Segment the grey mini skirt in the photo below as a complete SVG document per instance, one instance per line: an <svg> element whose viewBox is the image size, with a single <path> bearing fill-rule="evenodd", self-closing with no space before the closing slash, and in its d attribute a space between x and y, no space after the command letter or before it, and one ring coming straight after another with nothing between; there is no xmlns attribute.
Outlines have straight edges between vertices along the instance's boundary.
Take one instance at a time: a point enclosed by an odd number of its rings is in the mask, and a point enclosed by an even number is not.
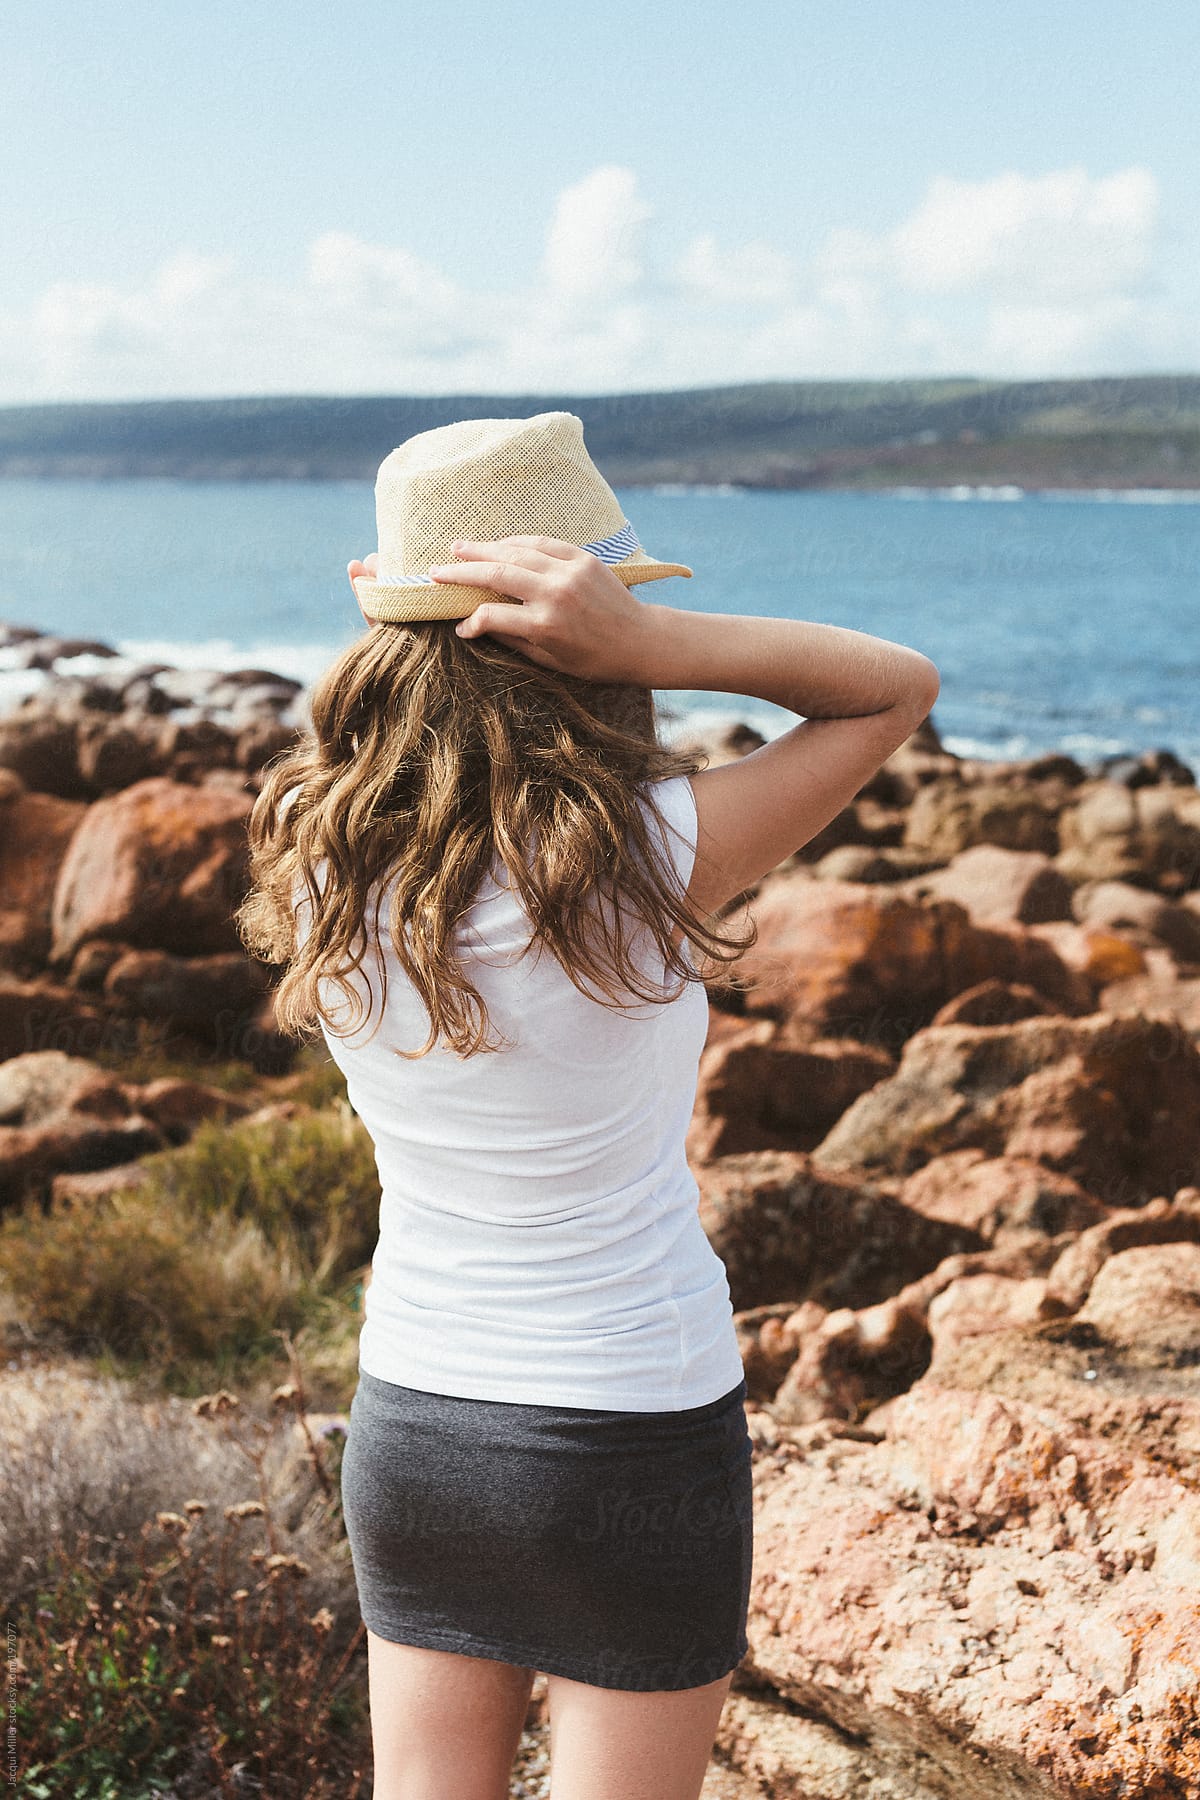
<svg viewBox="0 0 1200 1800"><path fill-rule="evenodd" d="M735 1668L745 1653L753 1542L750 1436L744 1409L746 1381L708 1404L676 1411L644 1413L522 1404L449 1396L386 1382L360 1368L341 1467L342 1506L364 1624L382 1639L506 1662L604 1687L641 1691L677 1690L712 1682Z"/></svg>

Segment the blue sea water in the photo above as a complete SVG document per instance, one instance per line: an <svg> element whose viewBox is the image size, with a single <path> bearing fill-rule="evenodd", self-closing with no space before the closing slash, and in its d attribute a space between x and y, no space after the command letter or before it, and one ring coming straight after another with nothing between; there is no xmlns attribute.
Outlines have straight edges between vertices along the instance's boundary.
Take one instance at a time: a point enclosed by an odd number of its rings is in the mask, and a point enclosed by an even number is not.
<svg viewBox="0 0 1200 1800"><path fill-rule="evenodd" d="M698 610L797 617L846 626L915 647L934 659L942 675L932 720L948 747L961 754L1000 759L1062 749L1083 758L1165 746L1200 768L1200 497L1165 492L1035 495L1012 489L905 490L897 493L776 492L668 486L616 490L643 544L655 555L689 564L696 575L642 586L640 597ZM135 479L115 481L0 480L0 620L104 640L127 654L189 666L270 668L310 682L363 627L344 568L375 545L372 483ZM676 714L750 718L771 735L793 718L759 701L735 696L673 693L663 700ZM11 701L19 676L0 667L0 708Z"/></svg>

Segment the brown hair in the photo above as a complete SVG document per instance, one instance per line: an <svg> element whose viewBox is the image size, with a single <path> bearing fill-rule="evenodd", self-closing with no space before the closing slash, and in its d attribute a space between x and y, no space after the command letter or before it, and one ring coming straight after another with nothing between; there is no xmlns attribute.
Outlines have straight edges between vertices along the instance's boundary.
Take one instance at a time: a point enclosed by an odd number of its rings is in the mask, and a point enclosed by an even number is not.
<svg viewBox="0 0 1200 1800"><path fill-rule="evenodd" d="M630 931L645 925L668 971L683 981L700 981L704 958L731 963L753 940L753 926L739 939L726 938L691 907L638 802L641 785L703 767L703 753L669 749L659 741L653 696L647 689L589 683L543 667L492 638L458 638L450 621L373 627L339 656L311 691L312 730L268 767L249 821L252 890L235 915L242 941L253 954L286 967L273 997L279 1029L296 1037L321 1020L339 1036L317 989L327 978L363 1017L362 1003L347 979L368 952L365 912L375 882L394 881L387 919L390 944L430 1015L429 1036L418 1057L443 1041L462 1057L503 1046L488 1040L488 1010L455 954L454 932L498 856L532 924L531 939L548 947L577 988L611 1007L673 999L681 991L650 983L634 961ZM302 881L312 912L307 938L297 950L293 905ZM676 926L700 953L694 968L670 939ZM593 896L620 901L612 907L593 905ZM320 886L313 871L326 858Z"/></svg>

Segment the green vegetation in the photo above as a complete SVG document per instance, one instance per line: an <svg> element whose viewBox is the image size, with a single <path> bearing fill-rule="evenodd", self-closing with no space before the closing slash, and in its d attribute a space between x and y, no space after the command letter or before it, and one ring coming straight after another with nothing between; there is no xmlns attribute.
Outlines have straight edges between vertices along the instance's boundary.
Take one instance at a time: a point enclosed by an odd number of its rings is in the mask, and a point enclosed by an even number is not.
<svg viewBox="0 0 1200 1800"><path fill-rule="evenodd" d="M102 1359L104 1366L127 1373L152 1371L163 1384L183 1393L265 1368L277 1353L277 1331L298 1331L320 1375L341 1392L352 1379L361 1278L378 1234L379 1190L373 1146L358 1117L343 1099L318 1110L232 1123L204 1122L185 1145L141 1159L137 1184L85 1202L28 1203L0 1222L0 1286L35 1338Z"/></svg>
<svg viewBox="0 0 1200 1800"><path fill-rule="evenodd" d="M413 397L288 396L199 401L149 401L0 408L0 476L372 479L382 456L411 434L457 419L566 409L582 418L590 452L615 486L681 481L773 488L869 488L902 484L1009 483L1036 488L1117 485L1200 487L1200 375L1166 375L1004 382L958 377L937 380L769 382L634 394Z"/></svg>

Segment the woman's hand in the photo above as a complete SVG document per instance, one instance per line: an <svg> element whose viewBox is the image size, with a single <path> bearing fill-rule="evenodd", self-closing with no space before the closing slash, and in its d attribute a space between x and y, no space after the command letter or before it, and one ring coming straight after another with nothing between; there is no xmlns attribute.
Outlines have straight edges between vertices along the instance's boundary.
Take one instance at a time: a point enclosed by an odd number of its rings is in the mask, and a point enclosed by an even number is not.
<svg viewBox="0 0 1200 1800"><path fill-rule="evenodd" d="M540 536L514 535L491 541L455 540L455 563L432 567L432 577L511 595L519 604L486 600L456 626L457 634L467 639L487 634L525 654L536 663L585 680L644 684L643 642L648 615L659 610L643 605L605 563L588 551L562 541Z"/></svg>
<svg viewBox="0 0 1200 1800"><path fill-rule="evenodd" d="M377 575L378 553L373 551L363 560L354 559L349 562L347 568L348 578L357 603L367 625L373 629L376 622L369 617L362 605L362 601L354 587L356 578L365 577L375 581Z"/></svg>

